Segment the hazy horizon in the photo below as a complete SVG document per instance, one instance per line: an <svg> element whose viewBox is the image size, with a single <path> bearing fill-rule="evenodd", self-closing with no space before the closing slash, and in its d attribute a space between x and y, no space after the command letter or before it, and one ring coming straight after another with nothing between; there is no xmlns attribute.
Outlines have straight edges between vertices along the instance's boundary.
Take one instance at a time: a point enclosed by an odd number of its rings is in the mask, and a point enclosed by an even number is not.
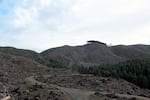
<svg viewBox="0 0 150 100"><path fill-rule="evenodd" d="M0 0L0 42L0 46L9 46L19 48L28 49L36 51L42 51L46 49L66 45L70 45L72 46L85 44L89 40L95 40L103 42L108 44L117 45L124 44L122 45L143 44L150 44L150 39L149 41L150 33L150 5L149 7L150 1L148 0L104 0L60 0L4 0Z"/></svg>

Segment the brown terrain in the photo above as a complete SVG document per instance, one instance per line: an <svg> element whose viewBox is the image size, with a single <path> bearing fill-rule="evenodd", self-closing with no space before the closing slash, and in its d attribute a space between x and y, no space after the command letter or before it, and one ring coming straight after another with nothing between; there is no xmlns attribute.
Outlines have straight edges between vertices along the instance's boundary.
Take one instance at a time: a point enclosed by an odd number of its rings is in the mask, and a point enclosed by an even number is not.
<svg viewBox="0 0 150 100"><path fill-rule="evenodd" d="M97 62L101 61L101 63L106 63L108 57L108 63L115 63L115 61L122 61L126 59L121 53L112 52L112 48L116 52L116 47L111 48L111 49L104 44L90 44L82 46L72 47L67 46L59 48L55 51L56 48L51 50L52 54L43 52L41 55L35 52L33 53L37 56L30 56L31 53L23 50L19 55L16 51L10 52L8 48L2 51L0 49L0 99L3 100L150 100L150 90L141 88L137 86L122 79L116 79L109 77L104 77L96 76L88 74L84 75L69 69L59 69L48 67L46 65L49 59L53 59L51 57L58 58L68 59L71 60L68 65L72 65L76 63L89 64L98 64ZM142 47L140 45L136 51L140 51ZM103 55L96 53L100 51ZM149 50L147 47L144 51ZM44 59L48 60L43 61ZM4 51L8 50L8 52ZM94 51L91 53L89 52ZM72 50L72 52L69 51Z"/></svg>

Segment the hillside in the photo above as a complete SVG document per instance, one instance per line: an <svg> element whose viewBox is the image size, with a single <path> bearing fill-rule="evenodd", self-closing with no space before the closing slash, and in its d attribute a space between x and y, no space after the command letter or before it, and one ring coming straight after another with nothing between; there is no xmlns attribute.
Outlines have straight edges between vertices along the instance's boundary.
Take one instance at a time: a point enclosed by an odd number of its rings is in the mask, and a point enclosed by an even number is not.
<svg viewBox="0 0 150 100"><path fill-rule="evenodd" d="M63 93L62 91L57 89L57 88L52 86L46 87L41 88L38 84L32 84L32 82L26 81L26 78L33 76L35 76L49 74L53 75L55 73L60 74L58 73L62 73L63 75L63 71L61 71L53 69L48 68L33 60L25 58L25 57L11 55L3 53L0 52L0 100L7 100L9 99L2 99L3 97L10 98L9 100L33 100L37 100L36 97L39 93L44 93L43 99L41 100L47 100L47 98L44 96L49 96L50 97L47 93L49 93L49 91L52 91L51 98L53 100L54 100L57 98L61 98L61 100L67 100L65 96L65 94L60 94ZM61 96L56 96L59 95Z"/></svg>
<svg viewBox="0 0 150 100"><path fill-rule="evenodd" d="M112 46L111 48L112 52L113 52L117 55L127 59L137 59L150 58L150 45L131 45L127 46L123 45L119 45L117 46Z"/></svg>
<svg viewBox="0 0 150 100"><path fill-rule="evenodd" d="M80 65L89 66L101 64L112 64L124 61L131 59L141 59L150 58L150 46L148 45L131 45L127 46L123 45L112 46L108 46L104 43L96 41L88 41L88 43L84 45L80 46L64 46L56 48L49 49L42 52L41 55L46 59L51 62L57 61L57 63L64 64L65 66L69 66Z"/></svg>
<svg viewBox="0 0 150 100"><path fill-rule="evenodd" d="M60 65L66 64L66 66L70 65L71 66L77 64L89 65L102 64L110 64L119 62L127 60L129 57L120 56L120 54L116 54L112 49L112 47L108 47L105 43L91 41L87 44L82 46L76 46L74 47L70 46L66 46L50 49L40 54L33 51L13 48L8 47L0 48L0 99L9 96L11 100L107 100L113 100L111 99L120 100L149 100L150 94L150 90L141 88L131 83L119 78L116 79L110 76L110 77L95 76L90 74L79 74L78 72L68 69L64 69L52 68L54 64L56 68ZM40 63L43 59L43 62L51 61L46 64L50 65L49 67L42 65L46 63ZM144 48L145 46L141 47L146 51L143 52L149 52L148 48ZM135 69L140 70L132 67L134 72ZM105 72L105 69L100 72ZM128 67L125 71L130 69ZM115 66L118 65L119 64L115 64ZM119 68L121 67L116 67ZM143 70L142 71L143 74Z"/></svg>
<svg viewBox="0 0 150 100"><path fill-rule="evenodd" d="M55 48L50 49L43 52L41 54L44 58L50 61L53 59L54 60L60 61L65 63L67 65L71 66L75 64L76 65L88 65L86 66L98 64L115 63L121 61L122 61L125 59L121 57L114 54L109 47L104 44L95 42L92 42L85 45L81 46L76 46L74 47L70 46L66 46Z"/></svg>
<svg viewBox="0 0 150 100"><path fill-rule="evenodd" d="M45 70L46 68L47 70L47 67L33 60L28 59L23 57L15 56L2 53L0 53L0 75L2 79L2 77L4 78L6 77L7 79L5 80L9 81L7 83L11 82L12 80L12 82L19 81L21 79L31 75L34 73L38 72L40 70L41 72ZM1 81L2 83L2 80Z"/></svg>
<svg viewBox="0 0 150 100"><path fill-rule="evenodd" d="M78 46L70 46L66 45L61 47L53 48L46 50L40 53L38 53L34 51L22 49L19 49L11 47L0 47L0 52L10 55L19 56L27 58L35 61L41 64L51 67L63 67L61 68L67 67L79 65L90 66L102 64L112 64L128 60L133 59L141 59L150 58L150 46L148 45L127 45L129 46L124 45L108 46L104 43L97 41L95 41L91 40L93 41L88 41L88 43L84 45Z"/></svg>
<svg viewBox="0 0 150 100"><path fill-rule="evenodd" d="M10 55L19 56L27 58L38 62L45 65L47 62L41 55L34 51L22 49L18 49L13 47L0 47L0 52L3 53Z"/></svg>

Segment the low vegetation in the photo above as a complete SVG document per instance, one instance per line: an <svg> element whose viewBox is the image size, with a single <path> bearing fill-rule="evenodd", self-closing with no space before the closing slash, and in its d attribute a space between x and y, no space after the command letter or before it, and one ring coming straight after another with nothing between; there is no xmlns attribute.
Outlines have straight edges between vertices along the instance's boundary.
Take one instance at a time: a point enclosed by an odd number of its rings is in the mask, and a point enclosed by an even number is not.
<svg viewBox="0 0 150 100"><path fill-rule="evenodd" d="M137 59L139 60L132 60L116 64L112 65L102 65L90 67L84 67L80 66L78 69L79 72L83 74L91 74L107 77L109 77L122 78L139 86L143 88L149 88L150 90L150 59L143 60Z"/></svg>
<svg viewBox="0 0 150 100"><path fill-rule="evenodd" d="M50 62L46 65L53 68L68 68L66 62L62 61L63 60L57 61L59 60L52 60L52 59L48 61Z"/></svg>

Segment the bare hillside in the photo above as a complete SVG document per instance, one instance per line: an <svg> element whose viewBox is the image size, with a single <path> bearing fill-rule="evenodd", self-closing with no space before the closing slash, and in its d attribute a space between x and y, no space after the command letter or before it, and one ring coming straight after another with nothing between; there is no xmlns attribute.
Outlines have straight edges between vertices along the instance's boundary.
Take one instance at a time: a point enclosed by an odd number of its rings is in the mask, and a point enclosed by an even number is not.
<svg viewBox="0 0 150 100"><path fill-rule="evenodd" d="M50 49L43 52L41 54L43 57L50 61L51 59L59 61L65 62L66 65L71 65L69 66L76 64L87 65L87 66L91 65L100 64L110 64L119 62L124 60L125 59L121 57L114 54L109 47L105 45L105 44L92 42L82 46L78 46L74 47L70 46L66 46Z"/></svg>
<svg viewBox="0 0 150 100"><path fill-rule="evenodd" d="M49 49L41 53L42 56L46 59L51 62L53 60L60 62L63 64L71 66L75 64L76 65L82 65L87 66L101 64L112 64L128 60L133 59L143 59L150 58L150 46L148 45L131 45L127 46L123 45L112 46L108 46L104 43L103 43L96 41L88 41L88 43L84 45L80 46L64 46L56 48Z"/></svg>

